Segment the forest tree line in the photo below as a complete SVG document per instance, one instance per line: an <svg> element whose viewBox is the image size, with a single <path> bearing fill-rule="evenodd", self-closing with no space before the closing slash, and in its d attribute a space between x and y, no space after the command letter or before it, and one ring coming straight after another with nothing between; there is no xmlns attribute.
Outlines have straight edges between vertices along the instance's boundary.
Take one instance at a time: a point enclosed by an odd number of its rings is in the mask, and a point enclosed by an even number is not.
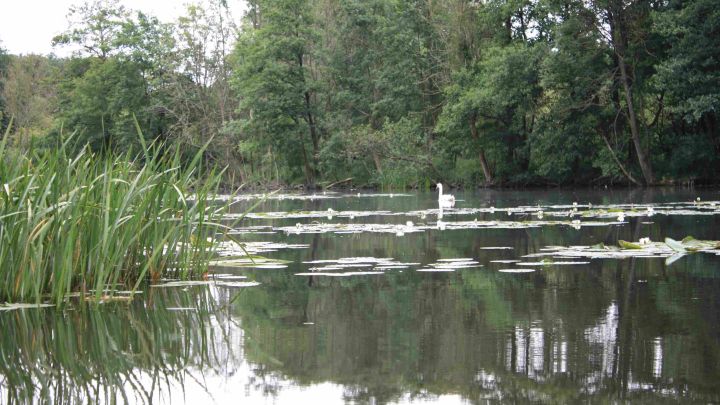
<svg viewBox="0 0 720 405"><path fill-rule="evenodd" d="M70 8L68 30L52 40L55 45L79 49L72 57L9 54L0 47L0 130L9 127L12 144L19 148L53 147L59 138L73 134L78 148L86 145L101 154L139 147L136 121L147 139L178 146L190 156L208 142L207 161L227 168L227 183L232 186L311 185L347 184L386 187L425 187L437 181L468 187L488 185L669 184L716 183L720 172L720 130L717 123L720 104L720 1L704 0L248 0L243 19L234 19L225 0L214 0L187 6L184 16L170 23L124 7L116 0L99 0Z"/></svg>

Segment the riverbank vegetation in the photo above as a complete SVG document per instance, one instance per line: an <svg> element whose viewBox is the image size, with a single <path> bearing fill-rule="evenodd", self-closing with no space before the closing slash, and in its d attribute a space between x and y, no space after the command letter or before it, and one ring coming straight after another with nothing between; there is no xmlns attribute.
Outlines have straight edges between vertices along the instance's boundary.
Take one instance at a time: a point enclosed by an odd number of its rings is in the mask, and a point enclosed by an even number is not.
<svg viewBox="0 0 720 405"><path fill-rule="evenodd" d="M136 290L144 280L156 281L162 277L197 278L203 274L213 253L214 237L218 229L213 222L222 215L223 207L208 203L208 197L217 192L221 174L202 169L201 154L184 163L177 148L165 150L158 146L146 146L143 153L136 155L131 151L115 156L108 153L96 153L83 146L75 153L69 152L74 139L70 137L54 148L20 150L7 147L7 142L0 143L0 178L3 184L0 193L0 276L0 302L50 302L59 304L74 295L93 300L109 299L118 290ZM193 201L188 201L189 192L194 192Z"/></svg>
<svg viewBox="0 0 720 405"><path fill-rule="evenodd" d="M557 185L714 183L720 173L720 134L717 111L720 104L720 45L717 40L720 3L710 0L619 1L523 0L452 1L401 0L250 0L242 20L229 13L226 0L215 0L188 6L184 16L170 23L127 9L114 0L102 0L74 7L68 12L69 30L53 39L56 45L78 48L74 57L0 55L2 126L15 116L11 130L12 144L53 147L62 129L78 132L78 148L87 143L90 152L111 151L121 154L138 143L132 118L135 113L147 138L175 145L188 160L212 137L204 156L207 161L228 168L223 181L229 186L246 185L346 184L387 187L426 187L438 181L469 187L485 185Z"/></svg>

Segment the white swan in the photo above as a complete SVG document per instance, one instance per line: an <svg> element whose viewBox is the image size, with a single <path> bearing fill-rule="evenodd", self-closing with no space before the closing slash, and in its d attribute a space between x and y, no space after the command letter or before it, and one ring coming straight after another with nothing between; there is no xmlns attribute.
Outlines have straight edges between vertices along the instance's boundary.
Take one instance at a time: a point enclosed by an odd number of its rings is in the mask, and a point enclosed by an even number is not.
<svg viewBox="0 0 720 405"><path fill-rule="evenodd" d="M455 197L450 194L443 194L443 187L441 183L438 183L437 186L438 192L439 190L438 203L440 208L450 208L454 207L455 203Z"/></svg>

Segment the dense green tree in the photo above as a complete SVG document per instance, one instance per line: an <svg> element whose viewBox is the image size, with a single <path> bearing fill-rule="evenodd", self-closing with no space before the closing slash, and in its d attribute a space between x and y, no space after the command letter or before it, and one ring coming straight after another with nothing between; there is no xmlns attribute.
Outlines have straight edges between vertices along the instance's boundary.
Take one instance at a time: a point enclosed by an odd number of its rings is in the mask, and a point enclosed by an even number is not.
<svg viewBox="0 0 720 405"><path fill-rule="evenodd" d="M242 24L237 26L224 0L188 5L185 14L173 23L162 23L153 17L124 8L117 0L96 0L70 9L68 30L54 39L56 45L75 46L76 54L68 61L36 57L8 58L0 51L0 98L5 126L10 114L17 117L15 130L38 133L53 120L55 130L77 131L79 144L89 142L94 149L130 147L136 140L135 116L147 138L178 144L190 155L212 138L204 156L211 162L228 167L228 183L328 184L351 182L357 185L419 187L438 181L464 186L491 185L619 183L642 185L696 181L715 182L720 172L720 135L717 122L720 87L718 27L720 5L710 0L489 0L480 2L472 0L250 0Z"/></svg>
<svg viewBox="0 0 720 405"><path fill-rule="evenodd" d="M414 3L390 1L331 1L319 2L324 14L323 19L332 22L322 31L323 61L326 65L328 89L327 128L332 138L323 154L323 162L335 168L326 175L340 177L351 171L354 178L367 178L369 182L377 184L395 183L402 178L411 183L417 183L418 176L405 177L409 172L418 173L432 168L424 147L420 153L412 156L388 148L388 128L417 128L414 139L404 139L414 145L427 143L434 120L425 91L440 93L427 76L432 75L431 63L427 45L431 40L429 26L419 23L427 9L422 2ZM369 168L369 176L358 172L358 168ZM345 160L345 165L337 165L337 160ZM415 167L410 171L404 170L409 164ZM392 167L403 167L397 173ZM340 144L345 145L341 151L336 147Z"/></svg>
<svg viewBox="0 0 720 405"><path fill-rule="evenodd" d="M560 16L560 20L551 26L553 36L549 51L542 64L541 82L544 92L537 128L531 141L531 165L538 174L562 182L588 182L590 176L603 175L612 179L625 179L636 184L641 184L628 168L628 163L622 159L628 147L628 140L624 135L619 107L619 97L614 79L615 74L613 53L604 43L602 32L597 30L595 15L582 4L562 4L553 6L552 10Z"/></svg>
<svg viewBox="0 0 720 405"><path fill-rule="evenodd" d="M527 33L533 11L526 3L493 1L475 7L478 23L474 36L465 40L467 44L463 48L468 50L464 59L464 66L456 70L449 85L445 87L446 103L437 128L450 139L451 145L462 145L459 150L475 156L487 185L496 181L528 181L528 172L530 160L528 141L535 128L539 99L543 93L540 85L539 67L548 50L540 33L530 38ZM501 27L500 33L494 32L491 27Z"/></svg>
<svg viewBox="0 0 720 405"><path fill-rule="evenodd" d="M653 12L653 30L663 38L668 54L657 66L654 81L658 107L652 121L653 125L664 131L660 144L669 176L681 174L686 176L708 179L718 175L720 168L720 129L718 123L718 112L720 108L720 29L720 3L707 0L683 1L669 1L667 10Z"/></svg>
<svg viewBox="0 0 720 405"><path fill-rule="evenodd" d="M56 37L54 41L56 45L80 45L81 48L62 73L59 89L59 126L78 132L78 145L89 144L93 149L114 148L127 148L137 141L136 118L147 137L163 136L166 131L167 123L165 111L153 103L154 90L162 88L166 72L174 70L167 57L172 51L172 43L167 27L159 23L157 19L140 13L133 14L113 0L102 0L72 8L69 14L71 25L68 31Z"/></svg>
<svg viewBox="0 0 720 405"><path fill-rule="evenodd" d="M237 62L234 85L240 99L240 109L247 114L240 123L243 133L277 149L279 153L285 156L290 168L303 170L305 181L311 185L316 179L317 161L319 155L322 120L318 106L315 47L318 40L307 0L259 1L250 3L255 17L252 25L248 25L239 39L234 56Z"/></svg>
<svg viewBox="0 0 720 405"><path fill-rule="evenodd" d="M125 148L135 143L137 136L133 115L137 116L145 129L149 126L145 116L149 113L146 108L149 104L145 90L145 84L138 65L133 62L115 59L103 60L96 58L72 60L64 73L66 79L61 84L59 98L62 111L59 117L61 125L65 128L78 131L79 146L87 142L96 150L107 148Z"/></svg>

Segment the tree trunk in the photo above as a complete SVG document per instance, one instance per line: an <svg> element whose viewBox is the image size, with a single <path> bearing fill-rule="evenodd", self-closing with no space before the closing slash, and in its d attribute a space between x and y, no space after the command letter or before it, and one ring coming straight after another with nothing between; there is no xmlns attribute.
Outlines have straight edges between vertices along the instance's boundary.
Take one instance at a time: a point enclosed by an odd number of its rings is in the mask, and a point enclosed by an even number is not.
<svg viewBox="0 0 720 405"><path fill-rule="evenodd" d="M376 151L372 151L372 156L377 172L381 175L383 174L381 162L380 158Z"/></svg>
<svg viewBox="0 0 720 405"><path fill-rule="evenodd" d="M652 169L651 164L642 145L639 132L637 119L634 106L632 94L632 89L630 85L625 62L623 57L619 56L618 60L621 74L621 79L624 90L628 113L628 117L630 126L632 139L638 159L639 164L645 181L647 185L651 185L655 183L655 181Z"/></svg>
<svg viewBox="0 0 720 405"><path fill-rule="evenodd" d="M311 112L311 107L310 94L306 91L304 95L305 97L305 103L307 119L307 122L309 126L310 132L313 148L313 162L316 163L316 160L319 155L319 138L317 132L316 124L313 116Z"/></svg>
<svg viewBox="0 0 720 405"><path fill-rule="evenodd" d="M482 147L479 147L478 157L480 164L482 168L485 179L485 184L488 185L493 183L493 179L491 170L484 154ZM478 141L480 140L480 136L477 130L476 123L477 117L475 111L469 116L469 124L472 135L474 139Z"/></svg>
<svg viewBox="0 0 720 405"><path fill-rule="evenodd" d="M612 147L606 134L601 130L601 136L613 159L618 167L629 181L636 185L641 185L641 183L636 179L632 175L624 166L615 153Z"/></svg>
<svg viewBox="0 0 720 405"><path fill-rule="evenodd" d="M655 181L650 161L640 139L639 126L633 99L631 79L628 73L628 68L625 57L626 55L626 47L628 35L627 30L627 26L624 20L626 16L623 7L622 0L611 0L608 4L607 12L612 44L615 52L616 60L620 73L620 80L623 87L631 133L631 137L640 167L646 184L651 186Z"/></svg>
<svg viewBox="0 0 720 405"><path fill-rule="evenodd" d="M310 164L308 159L307 154L304 143L304 138L303 140L301 136L301 143L300 148L301 146L303 160L304 164L305 174L307 184L311 186L314 185L314 172Z"/></svg>
<svg viewBox="0 0 720 405"><path fill-rule="evenodd" d="M312 154L311 158L312 164L308 163L307 155L305 159L306 170L310 169L311 173L311 177L315 178L315 169L317 166L317 160L319 156L319 139L314 118L311 109L311 97L309 91L305 90L304 92L305 114L304 118L308 124L312 145ZM305 85L305 70L302 53L297 55L297 60L301 75L303 85ZM306 152L303 145L303 153L306 154Z"/></svg>

